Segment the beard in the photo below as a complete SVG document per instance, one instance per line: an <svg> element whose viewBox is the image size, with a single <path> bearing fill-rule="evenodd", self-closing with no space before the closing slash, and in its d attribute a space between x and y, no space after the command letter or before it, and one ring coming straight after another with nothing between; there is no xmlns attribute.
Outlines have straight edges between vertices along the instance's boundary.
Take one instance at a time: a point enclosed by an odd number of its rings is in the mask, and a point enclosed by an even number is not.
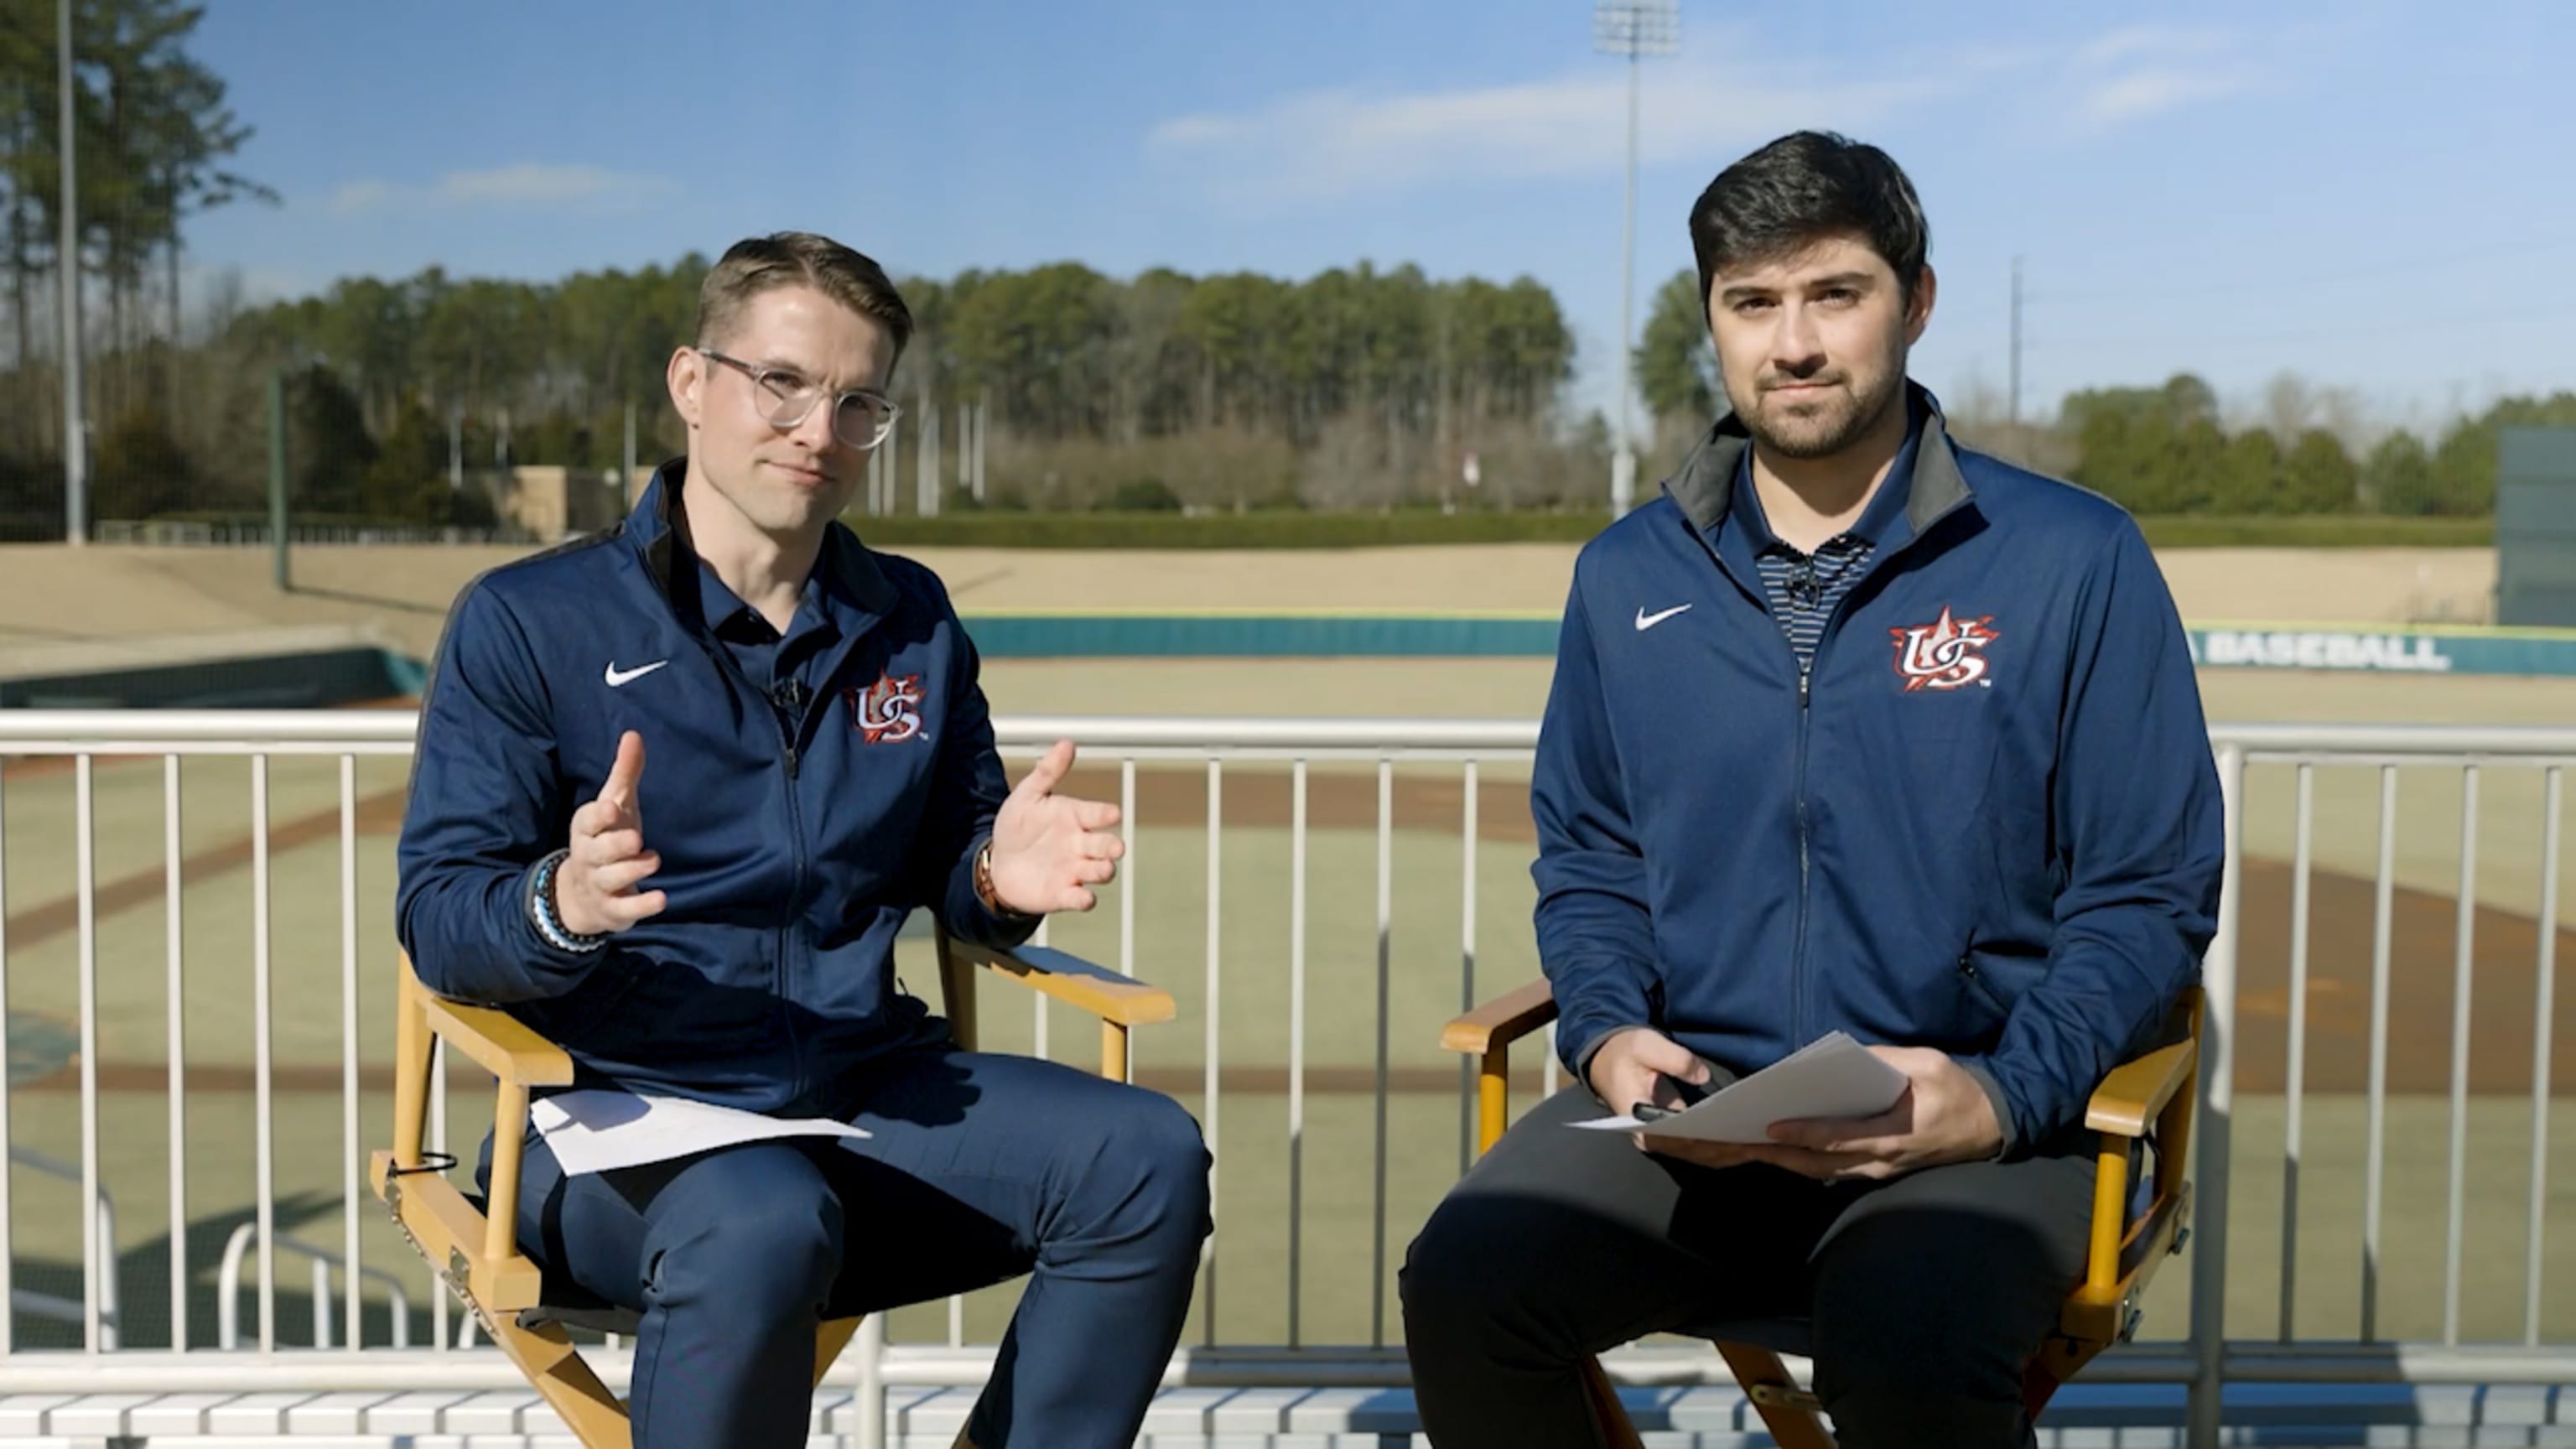
<svg viewBox="0 0 2576 1449"><path fill-rule="evenodd" d="M1901 357L1873 378L1855 378L1848 370L1829 374L1827 384L1819 391L1782 394L1757 381L1753 405L1738 410L1756 443L1777 456L1801 460L1826 459L1852 446L1881 421L1900 398L1905 374Z"/></svg>

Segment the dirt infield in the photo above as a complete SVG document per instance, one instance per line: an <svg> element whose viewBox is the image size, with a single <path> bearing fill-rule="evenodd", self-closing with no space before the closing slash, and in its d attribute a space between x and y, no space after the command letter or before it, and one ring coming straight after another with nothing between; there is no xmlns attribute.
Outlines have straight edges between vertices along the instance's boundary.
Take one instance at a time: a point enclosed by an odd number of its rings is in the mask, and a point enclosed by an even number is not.
<svg viewBox="0 0 2576 1449"><path fill-rule="evenodd" d="M2305 1082L2311 1092L2358 1092L2367 1085L2374 895L2371 881L2321 870L2312 877ZM2452 898L2401 886L2391 894L2388 1081L2397 1093L2443 1093L2451 1081L2452 966L2458 919ZM2528 1093L2531 1083L2538 924L2528 915L2482 906L2474 914L2468 1088L2481 1095ZM2281 1091L2287 1076L2292 880L2287 864L2259 859L2248 863L2240 909L2240 1033L2236 1048L2237 1086L2255 1095ZM1207 820L1206 774L1199 767L1138 768L1136 826L1194 830ZM1371 776L1318 771L1309 776L1308 824L1317 831L1370 832L1377 826L1377 786ZM1285 830L1292 821L1291 780L1282 770L1238 768L1225 781L1222 816L1229 827ZM1463 782L1397 774L1391 793L1392 826L1407 833L1454 834L1462 824ZM1525 851L1536 842L1524 783L1488 779L1478 789L1478 836L1485 845ZM2576 981L2576 929L2559 930L2552 1080L2557 1092L2576 1091ZM14 952L75 929L76 904L64 898L12 910L6 928ZM102 916L159 902L167 886L158 866L99 882L96 906ZM252 841L245 835L190 852L182 876L194 885L249 868ZM272 822L271 846L279 852L335 835L340 818L334 809ZM360 835L386 839L400 828L401 796L385 791L358 799ZM101 1084L112 1090L158 1090L167 1080L160 1063L100 1063ZM1064 787L1074 793L1115 800L1120 785L1114 769L1082 765ZM339 1091L339 1070L283 1067L275 1082L280 1090ZM1281 1068L1247 1064L1226 1071L1228 1089L1260 1091L1285 1083ZM1453 1071L1398 1068L1393 1083L1400 1090L1455 1091ZM1317 1091L1371 1091L1374 1074L1333 1071L1309 1080ZM198 1090L247 1089L222 1074L191 1069ZM26 1087L55 1090L73 1083L67 1071Z"/></svg>
<svg viewBox="0 0 2576 1449"><path fill-rule="evenodd" d="M2358 1092L2366 1087L2375 891L2372 881L2318 870L2312 873L2304 1082L2311 1092ZM2390 1091L2447 1092L2451 1078L2450 1033L2456 913L2452 897L2397 887L2391 896L2388 1076ZM2287 863L2255 859L2246 865L2240 911L2239 980L2240 1025L2234 1066L2239 1091L2279 1093L2287 1080L2292 874ZM2531 1086L2538 924L2529 916L2481 906L2473 917L2470 1091L2481 1094L2527 1093ZM1206 819L1205 772L1138 770L1137 805L1142 824L1188 826ZM1369 830L1378 821L1375 781L1315 773L1309 780L1308 821L1316 829ZM1221 809L1228 825L1286 828L1291 820L1291 785L1285 774L1238 772L1227 777ZM2558 1093L2576 1088L2576 929L2558 929L2551 1077ZM1392 817L1397 829L1455 832L1463 819L1464 790L1461 782L1398 779L1392 790ZM1478 789L1478 837L1492 844L1535 846L1525 784L1488 781ZM1116 799L1116 774L1075 769L1066 790Z"/></svg>

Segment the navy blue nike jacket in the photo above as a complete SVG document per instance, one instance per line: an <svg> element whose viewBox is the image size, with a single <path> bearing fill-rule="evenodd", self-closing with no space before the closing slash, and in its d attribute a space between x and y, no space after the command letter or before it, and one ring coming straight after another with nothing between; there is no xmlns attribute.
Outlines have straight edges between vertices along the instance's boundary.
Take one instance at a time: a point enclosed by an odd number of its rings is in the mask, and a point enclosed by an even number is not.
<svg viewBox="0 0 2576 1449"><path fill-rule="evenodd" d="M940 1029L892 976L892 942L914 907L936 910L953 934L1014 945L1034 928L988 912L973 889L972 863L1007 792L971 645L935 575L917 563L872 552L836 522L816 564L841 635L829 659L828 687L815 691L792 732L709 631L696 598L697 565L673 525L683 465L667 464L620 526L481 575L462 592L447 622L422 700L416 756L398 850L397 933L426 986L445 995L501 1006L569 1051L586 1082L786 1114L832 1110L854 1066ZM638 797L644 840L663 862L646 886L667 892L666 909L587 953L554 948L528 917L531 867L568 840L570 816L602 788L625 730L640 731L648 754Z"/></svg>
<svg viewBox="0 0 2576 1449"><path fill-rule="evenodd" d="M1747 437L1740 418L1722 418L1657 499L1605 529L1578 556L1533 778L1537 945L1561 1012L1559 1052L1580 1081L1598 1044L1619 1028L1649 1024L1731 1072L1758 1070L1825 1032L1949 1051L1987 1088L2015 1155L2080 1121L2091 1090L2124 1056L2153 1042L2213 935L2223 851L2221 797L2184 632L2151 553L2130 516L2103 498L1953 445L1928 394L1911 388L1920 435L1901 519L1828 622L1807 674L1771 614L1746 532L1727 515Z"/></svg>

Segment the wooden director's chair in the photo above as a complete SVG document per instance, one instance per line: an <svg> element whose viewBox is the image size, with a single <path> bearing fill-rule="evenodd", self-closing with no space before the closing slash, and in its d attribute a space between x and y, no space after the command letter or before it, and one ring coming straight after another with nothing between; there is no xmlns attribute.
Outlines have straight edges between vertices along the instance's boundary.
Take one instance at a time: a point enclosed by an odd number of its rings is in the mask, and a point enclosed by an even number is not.
<svg viewBox="0 0 2576 1449"><path fill-rule="evenodd" d="M632 1335L639 1325L638 1314L598 1302L568 1283L545 1281L538 1265L519 1252L513 1236L531 1088L570 1085L574 1066L565 1052L505 1012L440 998L421 985L406 954L400 967L393 1149L372 1154L370 1181L399 1228L587 1449L632 1449L627 1409L580 1358L566 1328ZM973 1050L976 1033L975 968L983 967L1101 1019L1101 1073L1114 1081L1127 1078L1129 1029L1174 1018L1177 1007L1167 992L1049 948L997 950L954 939L941 928L935 941L945 1013L958 1045ZM489 1203L466 1193L443 1174L455 1162L426 1163L424 1153L433 1036L478 1063L498 1079ZM860 1325L855 1316L818 1325L814 1375L817 1385Z"/></svg>
<svg viewBox="0 0 2576 1449"><path fill-rule="evenodd" d="M2201 991L2192 986L2175 1003L2170 1044L2147 1052L2112 1070L2089 1099L2087 1127L2101 1134L2086 1275L2067 1298L2056 1333L2038 1348L2025 1373L2023 1399L2034 1420L2058 1388L2105 1348L2132 1337L2140 1314L2139 1301L2161 1260L2178 1250L2186 1234L2191 1201L2188 1168L2202 1019ZM1780 1356L1812 1357L1808 1324L1803 1318L1694 1324L1687 1332L1712 1341L1781 1449L1835 1449L1816 1396L1793 1381ZM1449 1022L1442 1034L1443 1048L1479 1057L1479 1154L1491 1148L1506 1128L1509 1046L1557 1018L1549 982L1541 978ZM1610 1449L1641 1449L1641 1442L1598 1359L1589 1359L1584 1376ZM2153 1153L2152 1191L2141 1208L2132 1201L2130 1174L2133 1152L2143 1142Z"/></svg>

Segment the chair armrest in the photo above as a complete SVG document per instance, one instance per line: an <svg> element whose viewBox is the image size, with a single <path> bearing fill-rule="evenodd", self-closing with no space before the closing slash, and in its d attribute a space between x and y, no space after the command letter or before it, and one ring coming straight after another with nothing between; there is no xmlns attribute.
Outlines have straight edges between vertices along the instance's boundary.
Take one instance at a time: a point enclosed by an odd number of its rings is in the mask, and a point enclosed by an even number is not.
<svg viewBox="0 0 2576 1449"><path fill-rule="evenodd" d="M1441 1044L1445 1050L1478 1056L1504 1046L1556 1019L1557 1011L1549 981L1542 977L1483 1004L1449 1022L1442 1031Z"/></svg>
<svg viewBox="0 0 2576 1449"><path fill-rule="evenodd" d="M2089 1101L2086 1122L2090 1129L2133 1138L2142 1137L2173 1096L2193 1080L2197 1064L2197 1042L2186 1038L2141 1055L2115 1068L2099 1085Z"/></svg>
<svg viewBox="0 0 2576 1449"><path fill-rule="evenodd" d="M484 1067L504 1084L528 1087L571 1085L574 1078L573 1063L566 1052L506 1012L438 997L423 990L422 1003L429 1026L436 1035Z"/></svg>
<svg viewBox="0 0 2576 1449"><path fill-rule="evenodd" d="M958 959L989 970L1121 1027L1173 1021L1178 1007L1169 992L1056 949L1030 945L1008 950L950 937L947 947Z"/></svg>

